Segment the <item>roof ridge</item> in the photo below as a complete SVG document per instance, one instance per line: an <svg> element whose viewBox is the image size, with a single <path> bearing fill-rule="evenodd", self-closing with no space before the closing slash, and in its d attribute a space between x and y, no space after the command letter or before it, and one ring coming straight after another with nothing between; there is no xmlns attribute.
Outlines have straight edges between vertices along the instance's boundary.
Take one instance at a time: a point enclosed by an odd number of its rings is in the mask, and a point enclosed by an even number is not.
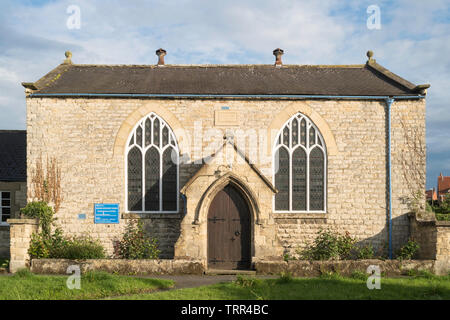
<svg viewBox="0 0 450 320"><path fill-rule="evenodd" d="M156 68L179 67L221 67L240 68L253 67L263 67L274 68L273 64L167 64L163 65L143 64L71 64L70 67L129 67ZM285 67L301 67L324 68L363 68L366 64L360 64L328 65L318 65L296 64L283 64L282 66L277 68L277 69Z"/></svg>

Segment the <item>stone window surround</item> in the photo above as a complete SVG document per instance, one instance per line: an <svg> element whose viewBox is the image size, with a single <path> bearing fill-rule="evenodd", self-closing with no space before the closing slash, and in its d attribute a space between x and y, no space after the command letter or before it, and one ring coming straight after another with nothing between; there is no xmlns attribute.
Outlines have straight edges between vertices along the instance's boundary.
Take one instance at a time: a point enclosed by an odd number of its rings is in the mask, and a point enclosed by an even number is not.
<svg viewBox="0 0 450 320"><path fill-rule="evenodd" d="M281 126L275 139L275 142L272 153L272 168L275 168L275 155L280 146L284 146L282 141L280 145L277 143L279 139L283 139L282 136L284 130L290 123L293 119L297 118L306 120L306 142L305 151L307 156L306 167L306 194L307 210L295 210L291 209L292 201L292 161L290 161L289 189L289 210L275 210L275 194L273 198L272 205L273 212L278 219L278 215L286 213L291 214L299 214L302 219L304 214L308 219L313 214L324 215L327 211L327 176L328 172L327 167L327 146L320 130L310 118L300 112L298 112L292 116ZM310 181L309 172L309 154L312 149L309 145L309 127L314 128L317 139L320 143L320 146L313 146L322 150L324 158L324 178L323 176L324 190L323 201L324 209L319 211L309 210L309 205L310 201L309 196L309 185ZM289 146L285 147L288 151L290 159L293 155L293 151L295 148L291 146L292 142L292 134L290 132L289 136ZM298 145L295 147L300 147L301 144L299 135ZM274 185L275 183L275 173L272 178ZM290 126L288 131L291 132Z"/></svg>
<svg viewBox="0 0 450 320"><path fill-rule="evenodd" d="M162 208L162 174L163 172L162 155L166 147L155 147L160 154L160 187L159 185L160 193L159 199L160 203L160 210L156 211L144 211L140 212L132 211L128 211L128 154L132 149L133 147L137 146L136 143L130 146L130 141L135 135L136 130L140 125L142 128L142 139L145 139L144 133L145 123L146 119L152 117L160 121L159 136L160 134L160 146L162 142L162 134L164 126L168 128L168 140L169 142L167 146L171 147L179 154L180 152L176 136L169 123L161 116L155 112L152 111L140 119L135 125L131 131L126 144L125 161L125 206L126 210L124 215L133 214L150 214L152 218L154 214L178 214L180 210L179 183L179 164L177 164L177 196L176 203L178 208L174 211L164 211ZM145 163L145 155L147 150L154 145L152 140L148 147L143 144L141 150L143 163ZM145 186L145 170L142 170L143 177L142 178L142 187L144 192ZM173 137L174 142L174 146L170 144ZM143 196L142 201L143 207L145 200ZM153 129L153 124L151 128Z"/></svg>

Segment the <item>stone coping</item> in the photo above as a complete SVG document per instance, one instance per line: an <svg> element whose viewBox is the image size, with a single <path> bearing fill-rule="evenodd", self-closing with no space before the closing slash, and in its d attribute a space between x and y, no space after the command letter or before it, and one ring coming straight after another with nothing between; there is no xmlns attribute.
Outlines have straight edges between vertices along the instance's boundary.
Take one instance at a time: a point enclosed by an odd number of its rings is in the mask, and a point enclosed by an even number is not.
<svg viewBox="0 0 450 320"><path fill-rule="evenodd" d="M31 272L41 274L68 274L67 270L69 266L79 266L81 273L92 271L103 271L116 274L127 275L180 275L184 274L199 275L203 274L205 270L203 263L198 260L164 259L148 259L136 260L114 259L91 259L81 260L59 259L33 259L31 262Z"/></svg>
<svg viewBox="0 0 450 320"><path fill-rule="evenodd" d="M367 268L372 265L379 267L382 275L393 276L407 275L409 271L428 271L438 275L447 275L450 271L450 261L424 260L387 260L369 259L367 260L353 260L331 261L312 261L298 260L286 261L261 261L255 262L255 267L257 274L264 275L276 275L285 272L289 272L292 276L307 277L314 277L331 272L346 276L351 276L355 271L365 273L367 272Z"/></svg>
<svg viewBox="0 0 450 320"><path fill-rule="evenodd" d="M38 219L25 219L19 218L21 219L9 219L8 218L7 223L11 225L14 224L25 224L38 225Z"/></svg>
<svg viewBox="0 0 450 320"><path fill-rule="evenodd" d="M282 213L272 212L272 215L274 219L327 219L328 215L327 213L294 213L296 212L290 213Z"/></svg>
<svg viewBox="0 0 450 320"><path fill-rule="evenodd" d="M140 214L134 213L122 213L122 219L178 219L182 218L182 214L178 213L144 213Z"/></svg>
<svg viewBox="0 0 450 320"><path fill-rule="evenodd" d="M448 221L436 220L436 226L439 227L450 227L450 221Z"/></svg>

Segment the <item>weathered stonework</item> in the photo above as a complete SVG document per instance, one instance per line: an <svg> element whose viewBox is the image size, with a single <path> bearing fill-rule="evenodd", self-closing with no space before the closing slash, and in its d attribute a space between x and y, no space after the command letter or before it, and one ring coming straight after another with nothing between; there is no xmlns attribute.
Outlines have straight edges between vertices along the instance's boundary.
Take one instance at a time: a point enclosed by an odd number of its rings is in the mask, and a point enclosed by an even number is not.
<svg viewBox="0 0 450 320"><path fill-rule="evenodd" d="M443 264L433 260L374 260L355 260L333 261L262 261L255 264L256 274L267 275L278 275L282 273L289 273L293 276L300 277L313 277L331 273L336 273L343 276L350 276L355 272L366 273L369 266L378 266L383 276L394 276L407 275L412 271L425 271L440 275L447 275L450 269L450 263Z"/></svg>
<svg viewBox="0 0 450 320"><path fill-rule="evenodd" d="M38 231L38 223L37 219L9 219L8 222L10 226L10 255L9 270L13 273L22 268L29 267L30 261L30 257L28 253L31 237L33 233Z"/></svg>
<svg viewBox="0 0 450 320"><path fill-rule="evenodd" d="M411 229L411 237L417 242L420 247L418 254L418 259L434 259L436 260L450 263L450 221L437 221L434 215L426 212L418 214L409 214Z"/></svg>
<svg viewBox="0 0 450 320"><path fill-rule="evenodd" d="M208 202L221 182L230 181L243 187L259 209L259 218L254 212L252 243L254 261L282 255L282 251L293 254L295 250L314 238L319 228L329 227L348 232L364 242L371 242L377 250L383 250L387 241L387 179L386 106L383 100L302 100L170 99L33 98L27 97L27 166L29 174L40 154L57 157L62 170L61 186L64 200L57 215L57 222L69 236L87 234L100 239L111 255L113 250L113 241L122 235L128 216L126 212L118 225L93 224L93 203L119 203L123 212L125 201L125 144L135 124L148 113L155 112L169 124L177 137L181 154L189 157L189 162L180 166L180 189L200 170L204 172L191 186L185 189L186 203L180 198L180 212L176 214L141 215L150 234L160 239L163 258L181 257L205 261L207 233L204 214L207 210ZM245 162L231 167L229 177L213 174L219 167L213 165L201 166L193 162L211 154L201 154L201 150L211 150L211 139L200 139L196 127L201 120L202 130L199 134L206 136L206 131L213 128L224 130L240 130L245 133L249 130L269 132L267 141L253 141L250 150L265 150L266 161L255 164L268 180L272 181L271 153L274 136L286 120L300 111L309 117L322 133L327 147L327 212L322 214L277 214L272 211L273 193ZM425 159L419 159L409 148L408 137L418 144L425 142L425 100L396 100L392 106L392 169L393 211L393 246L396 251L409 237L409 222L406 214L410 211L408 199L418 190L422 192L425 187L425 179L408 180L408 173L413 169L425 175ZM239 114L237 126L215 126L215 111L219 111L224 104ZM78 213L86 213L87 219L77 220ZM196 208L201 201L205 207Z"/></svg>
<svg viewBox="0 0 450 320"><path fill-rule="evenodd" d="M33 259L31 263L31 272L39 274L67 274L68 266L79 266L82 274L91 271L103 271L116 274L129 275L152 275L167 274L171 275L192 274L202 275L204 271L204 267L201 261L181 260L150 260L133 260L111 259L72 260L64 259Z"/></svg>

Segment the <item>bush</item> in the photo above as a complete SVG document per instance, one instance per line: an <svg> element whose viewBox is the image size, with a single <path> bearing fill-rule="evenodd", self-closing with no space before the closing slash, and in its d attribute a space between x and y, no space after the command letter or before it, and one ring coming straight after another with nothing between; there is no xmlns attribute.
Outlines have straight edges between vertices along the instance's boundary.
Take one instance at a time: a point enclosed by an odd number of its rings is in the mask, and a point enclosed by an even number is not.
<svg viewBox="0 0 450 320"><path fill-rule="evenodd" d="M355 254L356 246L355 248L356 239L350 236L350 235L347 231L344 235L328 230L321 229L312 244L308 245L306 249L298 251L299 256L303 259L308 260L338 260L351 259Z"/></svg>
<svg viewBox="0 0 450 320"><path fill-rule="evenodd" d="M410 239L409 239L407 243L397 252L397 259L402 260L409 260L413 258L416 254L420 248L420 247L414 240Z"/></svg>
<svg viewBox="0 0 450 320"><path fill-rule="evenodd" d="M66 259L98 259L105 258L105 251L103 247L99 242L88 237L82 237L64 238L60 229L57 229L53 235L49 238L42 237L42 234L33 234L28 252L31 258L43 258Z"/></svg>
<svg viewBox="0 0 450 320"><path fill-rule="evenodd" d="M146 235L143 229L143 225L141 221L135 222L137 221L130 220L130 221L123 236L122 240L115 242L114 254L117 258L128 259L157 259L161 251L158 249L157 240Z"/></svg>
<svg viewBox="0 0 450 320"><path fill-rule="evenodd" d="M360 248L359 247L358 253L357 255L358 259L370 259L374 258L374 250L372 245L370 244L367 245Z"/></svg>
<svg viewBox="0 0 450 320"><path fill-rule="evenodd" d="M20 213L30 218L35 218L39 219L39 224L42 233L44 237L50 236L51 230L51 226L55 219L53 218L54 212L52 208L46 202L42 201L34 201L28 203L25 207L20 209Z"/></svg>
<svg viewBox="0 0 450 320"><path fill-rule="evenodd" d="M55 244L51 247L50 254L50 258L71 259L100 259L105 258L105 251L103 247L100 242L89 237L74 237L70 239L63 239L60 244Z"/></svg>

